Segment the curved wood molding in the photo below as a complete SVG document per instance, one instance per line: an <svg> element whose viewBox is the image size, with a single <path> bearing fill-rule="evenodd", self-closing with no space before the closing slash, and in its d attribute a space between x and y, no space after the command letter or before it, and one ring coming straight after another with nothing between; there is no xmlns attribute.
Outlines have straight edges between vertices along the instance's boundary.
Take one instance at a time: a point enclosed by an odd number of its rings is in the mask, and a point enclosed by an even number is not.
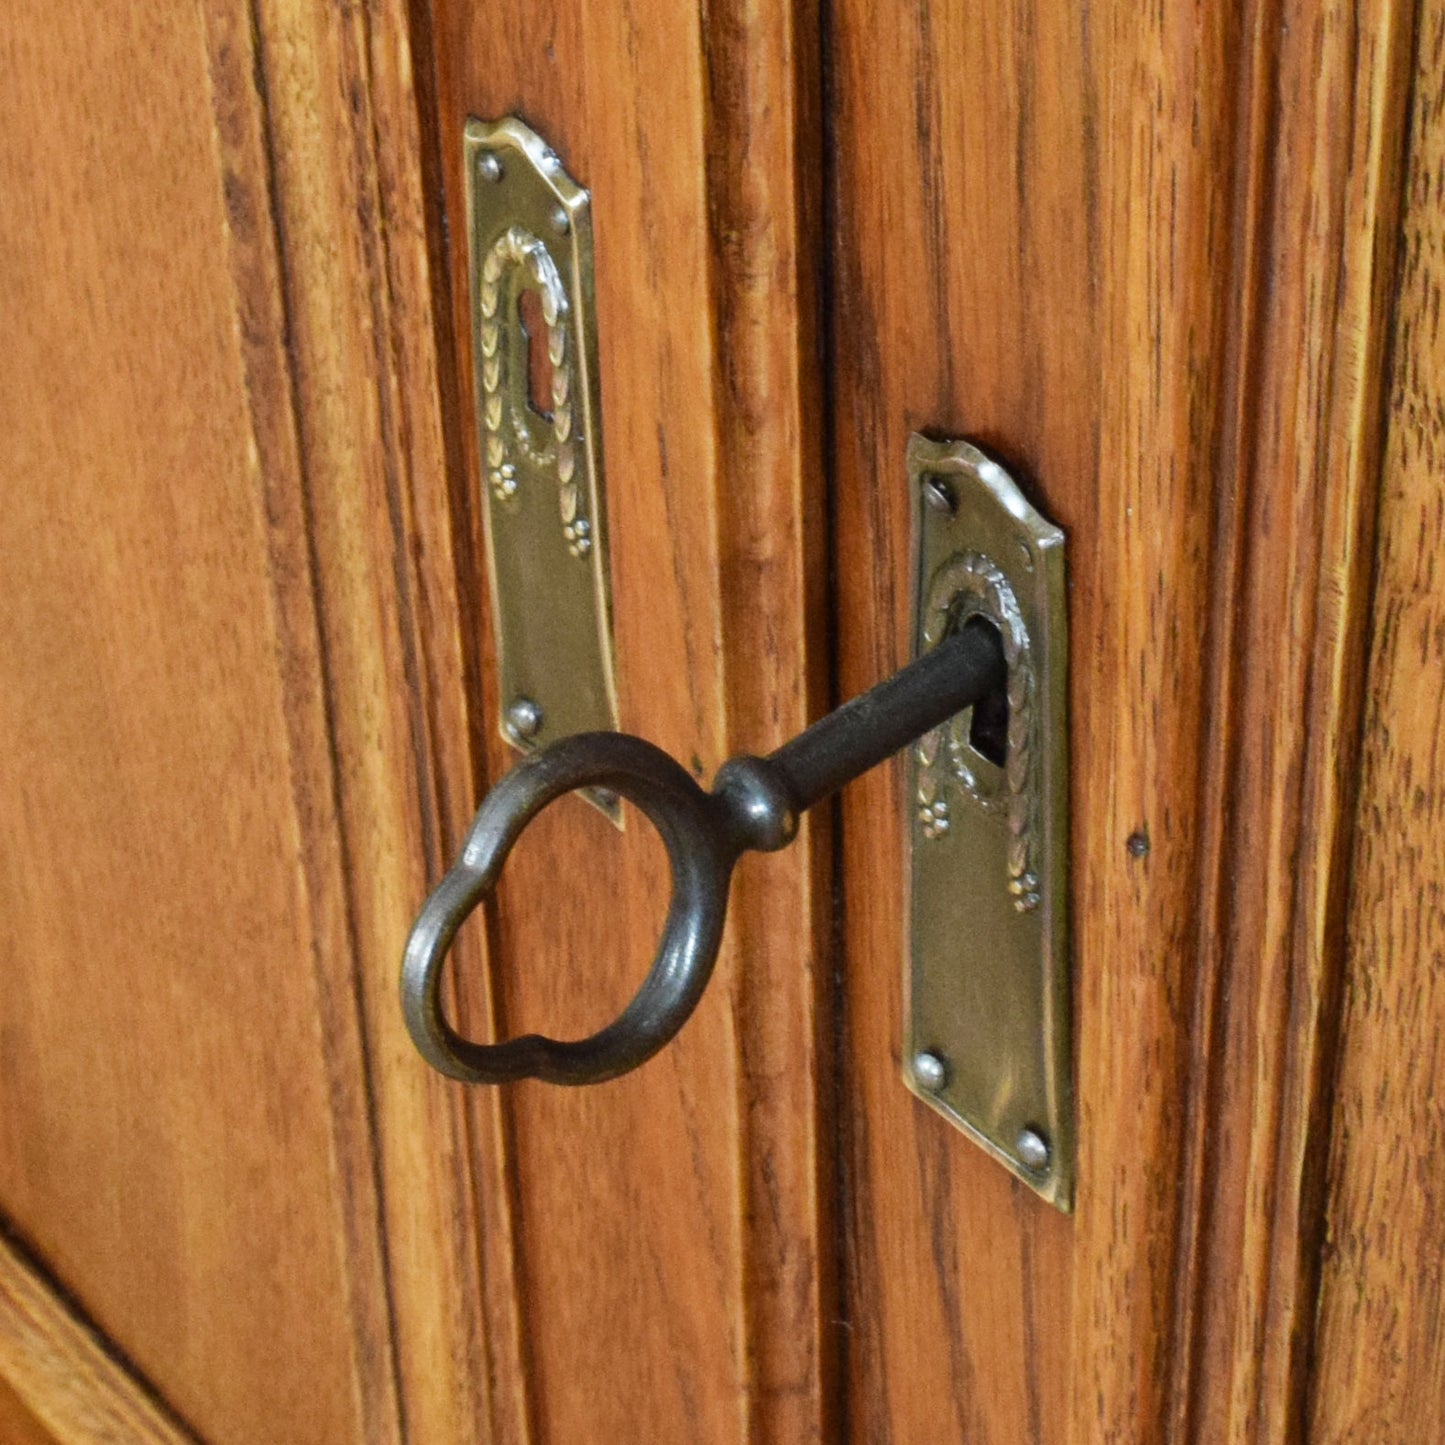
<svg viewBox="0 0 1445 1445"><path fill-rule="evenodd" d="M157 1400L148 1385L104 1348L88 1322L78 1315L46 1276L6 1237L0 1234L0 1381L38 1425L60 1442L92 1442L96 1445L194 1445L195 1439ZM7 1440L12 1438L8 1401L0 1400L0 1424Z"/></svg>

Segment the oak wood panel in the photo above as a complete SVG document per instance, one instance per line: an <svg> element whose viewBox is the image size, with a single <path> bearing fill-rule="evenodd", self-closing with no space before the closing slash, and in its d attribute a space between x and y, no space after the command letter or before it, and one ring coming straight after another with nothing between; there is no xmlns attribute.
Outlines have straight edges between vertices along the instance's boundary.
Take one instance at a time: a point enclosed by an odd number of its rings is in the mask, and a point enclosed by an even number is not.
<svg viewBox="0 0 1445 1445"><path fill-rule="evenodd" d="M394 1438L397 1421L366 1121L348 979L346 908L300 495L286 397L251 367L257 347L283 335L269 281L238 290L231 262L270 265L247 226L256 219L222 174L206 35L198 11L117 11L99 25L88 10L18 5L0 19L7 195L0 246L9 341L0 370L4 487L3 758L0 785L12 834L3 869L7 1104L0 1130L0 1200L40 1256L183 1416L211 1439Z"/></svg>
<svg viewBox="0 0 1445 1445"><path fill-rule="evenodd" d="M1076 12L1007 1L900 16L846 0L836 7L834 180L840 656L844 692L896 667L906 642L908 510L900 460L911 428L979 438L1021 471L1070 536L1079 1187L1074 1223L1055 1218L901 1090L897 969L903 889L895 833L876 826L903 808L898 772L864 781L845 802L849 1378L854 1431L869 1439L918 1439L944 1421L959 1437L1028 1440L1278 1439L1298 1425L1319 1217L1319 1169L1350 816L1383 326L1396 214L1400 83L1410 28L1395 6L1088 7Z"/></svg>
<svg viewBox="0 0 1445 1445"><path fill-rule="evenodd" d="M394 987L399 947L451 818L470 806L468 724L440 417L418 117L405 7L276 3L205 5L192 20L129 17L106 25L24 7L7 15L7 61L26 82L8 93L6 170L29 188L6 217L7 305L27 322L5 366L8 469L31 483L7 521L9 586L27 599L4 639L7 692L24 719L6 788L29 799L31 876L10 877L12 918L44 933L9 945L38 993L66 1003L6 1013L19 1107L7 1114L8 1208L100 1319L212 1439L477 1439L490 1423L470 1116L464 1102L420 1064L401 1029ZM76 147L68 138L98 75L110 108ZM82 1061L55 1047L103 1010ZM151 95L158 56L176 69L165 107ZM100 890L82 904L71 883L100 859ZM93 792L109 810L68 823Z"/></svg>
<svg viewBox="0 0 1445 1445"><path fill-rule="evenodd" d="M1445 856L1445 783L1439 751L1445 726L1441 679L1445 672L1445 523L1441 509L1445 345L1438 322L1445 255L1441 178L1445 152L1445 7L1428 0L1419 15L1397 310L1395 314L1363 746L1348 925L1348 962L1328 1175L1327 1240L1319 1295L1309 1439L1320 1442L1421 1442L1438 1438L1445 1395L1439 1260L1445 1247L1445 1136L1440 1119L1445 1002L1441 965L1445 936L1440 859Z"/></svg>
<svg viewBox="0 0 1445 1445"><path fill-rule="evenodd" d="M816 715L826 649L816 646L824 544L814 328L818 34L813 8L722 4L699 11L629 3L472 6L443 2L428 7L453 293L460 532L474 548L461 590L482 599L460 136L465 117L518 113L546 136L593 195L605 450L623 726L659 742L704 778L734 749L766 750ZM678 1041L636 1076L577 1092L526 1084L505 1092L499 1149L510 1148L521 1332L516 1433L540 1439L831 1439L827 1376L834 1351L826 1159L819 1143L820 1056L831 1026L821 1008L827 855L809 831L786 856L747 862L739 874L724 955L705 1001ZM665 905L665 860L636 815L622 838L584 804L570 800L539 818L509 865L491 928L491 982L459 968L463 1012L474 1031L588 1033L620 1009L640 978ZM489 636L481 616L473 672L491 775L511 761L496 737ZM491 1155L479 1161L482 1198L505 1194ZM478 1109L496 1108L496 1095L477 1090Z"/></svg>
<svg viewBox="0 0 1445 1445"><path fill-rule="evenodd" d="M100 1445L189 1445L195 1438L156 1400L148 1387L119 1362L35 1265L8 1238L0 1237L0 1437L9 1445L58 1445L84 1441Z"/></svg>
<svg viewBox="0 0 1445 1445"><path fill-rule="evenodd" d="M1167 1290L1139 1265L1138 1232L1151 1233L1166 1204L1153 1172L1168 1165L1170 1053L1087 1028L1113 1009L1136 1039L1160 1034L1162 935L1187 906L1193 809L1187 786L1198 682L1186 672L1165 682L1148 667L1184 622L1175 589L1196 586L1208 523L1199 515L1182 378L1199 299L1162 295L1157 234L1173 230L1151 178L1183 167L1180 204L1198 203L1169 101L1131 136L1132 99L1102 89L1149 85L1149 21L1132 37L1106 12L1002 3L905 13L846 1L835 7L834 136L836 455L840 675L845 692L886 674L906 657L910 598L904 443L914 428L982 440L1025 478L1042 508L1069 527L1074 717L1074 852L1083 1123L1077 1223L1051 1211L906 1092L900 1080L902 871L897 825L906 804L899 764L862 780L843 801L846 1059L842 1112L846 1165L850 1413L855 1437L875 1441L933 1438L1064 1440L1072 1393L1089 1397L1097 1440L1154 1409L1149 1338L1167 1331ZM1075 1291L1115 1333L1115 1352L1092 1359L1070 1353ZM1125 1095L1134 1104L1129 1150L1111 1159L1090 1102ZM1111 698L1129 678L1129 708L1091 707L1102 678ZM1206 148L1219 124L1207 89L1196 101ZM1134 860L1125 840L1147 830L1153 853ZM1130 452L1123 441L1153 434L1159 445ZM1119 566L1135 581L1126 591L1107 584ZM1116 1290L1112 1271L1128 1267L1131 1287ZM1177 464L1160 475L1159 458L1177 447ZM1087 1231L1097 1256L1072 1246Z"/></svg>

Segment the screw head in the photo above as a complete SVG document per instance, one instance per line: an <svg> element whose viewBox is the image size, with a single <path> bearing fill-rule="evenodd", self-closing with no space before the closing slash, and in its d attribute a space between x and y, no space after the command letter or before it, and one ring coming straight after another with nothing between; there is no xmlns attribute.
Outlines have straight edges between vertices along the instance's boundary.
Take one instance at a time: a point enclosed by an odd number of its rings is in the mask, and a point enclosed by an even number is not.
<svg viewBox="0 0 1445 1445"><path fill-rule="evenodd" d="M513 743L529 740L537 735L542 725L542 709L529 698L519 696L507 705L504 717L504 729Z"/></svg>
<svg viewBox="0 0 1445 1445"><path fill-rule="evenodd" d="M948 1071L945 1060L936 1053L927 1050L916 1053L912 1061L912 1069L913 1075L919 1086L930 1092L937 1092L943 1088L947 1081Z"/></svg>
<svg viewBox="0 0 1445 1445"><path fill-rule="evenodd" d="M497 182L502 178L503 168L498 157L493 152L486 152L479 158L478 167L481 177L490 182Z"/></svg>
<svg viewBox="0 0 1445 1445"><path fill-rule="evenodd" d="M558 205L551 214L550 223L553 230L559 236L565 236L570 228L570 218L566 209Z"/></svg>
<svg viewBox="0 0 1445 1445"><path fill-rule="evenodd" d="M922 490L925 503L934 511L950 515L955 511L957 503L952 489L947 482L938 477L929 476L924 482Z"/></svg>
<svg viewBox="0 0 1445 1445"><path fill-rule="evenodd" d="M1030 1171L1038 1173L1047 1169L1050 1161L1050 1149L1047 1139L1038 1131L1025 1127L1020 1133L1016 1142L1016 1152L1020 1160Z"/></svg>

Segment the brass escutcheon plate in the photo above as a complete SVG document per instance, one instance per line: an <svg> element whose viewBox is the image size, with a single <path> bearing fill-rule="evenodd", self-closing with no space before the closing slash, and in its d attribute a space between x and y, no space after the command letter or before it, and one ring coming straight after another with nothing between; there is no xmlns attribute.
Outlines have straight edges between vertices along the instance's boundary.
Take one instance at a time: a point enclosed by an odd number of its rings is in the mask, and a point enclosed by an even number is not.
<svg viewBox="0 0 1445 1445"><path fill-rule="evenodd" d="M910 749L908 846L910 885L904 1072L907 1085L1046 1200L1065 1212L1072 1207L1075 1159L1069 971L1068 876L1067 629L1063 532L1038 513L1004 469L972 445L911 437L907 469L915 512L915 656L977 614L999 627L1009 665L1008 704L977 720L971 708Z"/></svg>
<svg viewBox="0 0 1445 1445"><path fill-rule="evenodd" d="M492 612L498 657L500 730L511 746L528 752L576 732L617 729L618 715L610 605L589 198L542 138L514 116L495 122L469 119L464 136L477 418ZM621 811L616 798L590 790L586 795L621 826Z"/></svg>

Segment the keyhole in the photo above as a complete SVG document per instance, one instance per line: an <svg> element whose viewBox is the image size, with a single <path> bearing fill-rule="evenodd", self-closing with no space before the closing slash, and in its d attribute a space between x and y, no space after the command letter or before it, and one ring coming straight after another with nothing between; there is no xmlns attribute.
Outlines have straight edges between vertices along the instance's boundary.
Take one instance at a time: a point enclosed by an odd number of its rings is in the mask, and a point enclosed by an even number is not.
<svg viewBox="0 0 1445 1445"><path fill-rule="evenodd" d="M969 737L970 746L982 757L1000 767L1005 766L1008 749L1009 707L1007 689L1003 688L989 695L973 706ZM983 617L975 616L968 621L966 628L986 628L997 636L997 626Z"/></svg>
<svg viewBox="0 0 1445 1445"><path fill-rule="evenodd" d="M527 343L527 404L534 413L546 421L552 421L553 369L549 348L549 330L543 315L540 295L530 287L522 290L518 299L518 315Z"/></svg>

